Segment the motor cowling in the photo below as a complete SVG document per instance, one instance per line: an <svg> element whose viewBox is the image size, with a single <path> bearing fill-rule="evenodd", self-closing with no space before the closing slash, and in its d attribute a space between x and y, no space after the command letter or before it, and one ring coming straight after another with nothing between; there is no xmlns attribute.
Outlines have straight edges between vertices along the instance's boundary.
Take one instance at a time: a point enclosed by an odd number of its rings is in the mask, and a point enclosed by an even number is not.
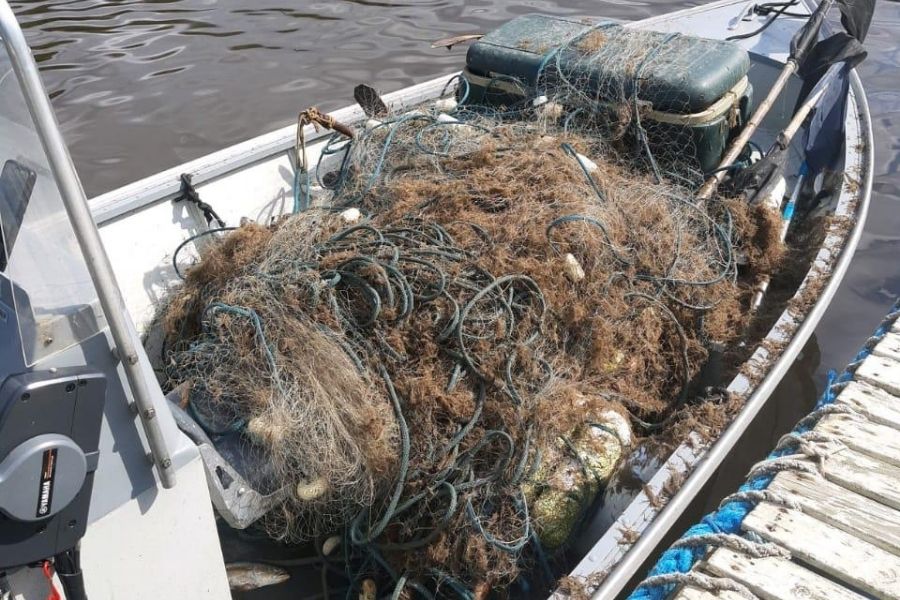
<svg viewBox="0 0 900 600"><path fill-rule="evenodd" d="M84 368L64 368L9 376L0 387L0 569L32 563L73 548L85 533L94 473L97 467L99 437L106 391L106 377Z"/></svg>

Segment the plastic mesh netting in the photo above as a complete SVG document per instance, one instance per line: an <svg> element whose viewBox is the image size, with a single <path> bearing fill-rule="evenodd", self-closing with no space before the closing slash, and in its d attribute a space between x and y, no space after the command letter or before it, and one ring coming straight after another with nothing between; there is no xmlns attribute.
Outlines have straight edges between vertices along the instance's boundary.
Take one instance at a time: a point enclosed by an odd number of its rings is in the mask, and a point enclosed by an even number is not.
<svg viewBox="0 0 900 600"><path fill-rule="evenodd" d="M264 520L270 536L294 542L340 535L343 550L323 559L327 582L357 591L365 579L400 595L456 594L469 598L504 589L533 564L543 565L550 586L552 552L587 513L608 470L601 465L613 442L624 443L611 423L626 419L640 436L664 436L692 413L710 343L735 345L744 340L752 283L775 268L779 255L777 220L768 211L725 199L695 200L694 191L701 178L690 132L650 118L687 100L642 88L643 78L682 43L676 36L634 35L610 45L619 30L600 27L549 50L536 80L493 77L476 103L471 82L457 77L440 100L403 113L379 115L357 130L354 139L333 135L317 168L297 171L296 212L273 223L244 225L208 246L163 310L169 385L187 384L191 413L213 435L236 434L267 457L266 486L283 491L283 500ZM572 516L561 535L548 529L567 510Z"/></svg>

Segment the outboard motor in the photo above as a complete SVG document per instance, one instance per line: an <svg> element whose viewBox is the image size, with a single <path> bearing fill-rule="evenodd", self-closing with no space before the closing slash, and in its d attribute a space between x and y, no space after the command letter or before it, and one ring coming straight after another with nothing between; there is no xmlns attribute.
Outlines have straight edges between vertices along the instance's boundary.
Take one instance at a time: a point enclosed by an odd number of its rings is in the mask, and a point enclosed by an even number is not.
<svg viewBox="0 0 900 600"><path fill-rule="evenodd" d="M87 366L43 367L39 360L75 340L72 325L86 322L83 311L76 310L61 316L35 315L28 292L11 279L9 259L13 254L37 178L36 171L18 160L7 160L0 175L0 353L0 571L55 558L56 571L65 584L68 599L84 596L76 548L87 527L94 472L98 464L100 431L106 394L106 376ZM69 329L68 334L56 332L61 328Z"/></svg>
<svg viewBox="0 0 900 600"><path fill-rule="evenodd" d="M106 385L105 377L86 368L66 368L53 371L38 371L8 376L0 387L0 569L32 563L61 554L74 548L86 530L93 478L98 462L98 445Z"/></svg>
<svg viewBox="0 0 900 600"><path fill-rule="evenodd" d="M45 585L61 582L66 600L85 600L87 586L96 596L141 598L180 597L219 599L228 597L228 587L198 450L178 431L129 316L110 262L44 89L31 50L6 0L0 0L0 309L0 598L48 598ZM188 565L171 554L172 545L200 544L204 550ZM179 469L194 473L179 490L172 490ZM83 539L86 579L81 577L80 553ZM135 540L140 540L141 552L131 552ZM48 597L61 597L54 589ZM160 571L172 577L159 579Z"/></svg>

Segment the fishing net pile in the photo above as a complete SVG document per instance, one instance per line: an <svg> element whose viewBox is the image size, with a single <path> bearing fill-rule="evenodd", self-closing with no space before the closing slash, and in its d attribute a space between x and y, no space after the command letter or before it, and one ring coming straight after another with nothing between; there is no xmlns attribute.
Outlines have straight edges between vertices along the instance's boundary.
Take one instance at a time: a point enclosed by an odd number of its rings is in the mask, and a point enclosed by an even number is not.
<svg viewBox="0 0 900 600"><path fill-rule="evenodd" d="M341 535L343 543L333 571L349 574L353 586L370 577L398 595L459 594L470 598L511 584L529 564L548 560L543 525L533 509L558 478L561 463L576 465L566 476L580 481L568 491L583 514L593 498L590 433L610 410L626 417L645 435L658 434L690 407L710 343L735 344L743 336L753 282L776 267L777 225L766 211L722 198L699 202L694 195L699 176L692 166L648 154L633 90L618 85L589 96L559 68L551 84L525 90L520 103L491 108L452 101L379 117L350 140L335 134L318 174L325 190L310 194L312 175L299 173L296 212L267 224L246 224L208 244L164 309L169 385L186 385L192 414L212 433L237 432L269 459L271 488L284 490L284 500L264 520L270 536L293 542ZM603 50L584 39L566 49L589 56ZM361 210L362 220L348 223L347 206ZM622 66L640 71L642 59Z"/></svg>

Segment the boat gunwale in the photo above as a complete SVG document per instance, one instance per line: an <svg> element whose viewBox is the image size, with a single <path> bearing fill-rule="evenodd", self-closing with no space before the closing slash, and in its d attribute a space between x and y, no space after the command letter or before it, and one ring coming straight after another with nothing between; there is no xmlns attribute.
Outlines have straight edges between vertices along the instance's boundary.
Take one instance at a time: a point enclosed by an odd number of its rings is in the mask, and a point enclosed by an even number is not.
<svg viewBox="0 0 900 600"><path fill-rule="evenodd" d="M180 194L182 173L190 175L194 187L210 183L249 166L269 160L284 152L293 152L297 137L297 125L293 124L175 166L92 198L89 203L97 225L101 227L108 223L156 204L174 199ZM423 101L437 97L440 93L460 72L456 71L383 95L383 99L394 111L411 108ZM352 105L327 113L338 122L356 124L365 121L366 117L360 106ZM318 128L311 124L304 127L303 134L307 145L325 141L333 132Z"/></svg>

